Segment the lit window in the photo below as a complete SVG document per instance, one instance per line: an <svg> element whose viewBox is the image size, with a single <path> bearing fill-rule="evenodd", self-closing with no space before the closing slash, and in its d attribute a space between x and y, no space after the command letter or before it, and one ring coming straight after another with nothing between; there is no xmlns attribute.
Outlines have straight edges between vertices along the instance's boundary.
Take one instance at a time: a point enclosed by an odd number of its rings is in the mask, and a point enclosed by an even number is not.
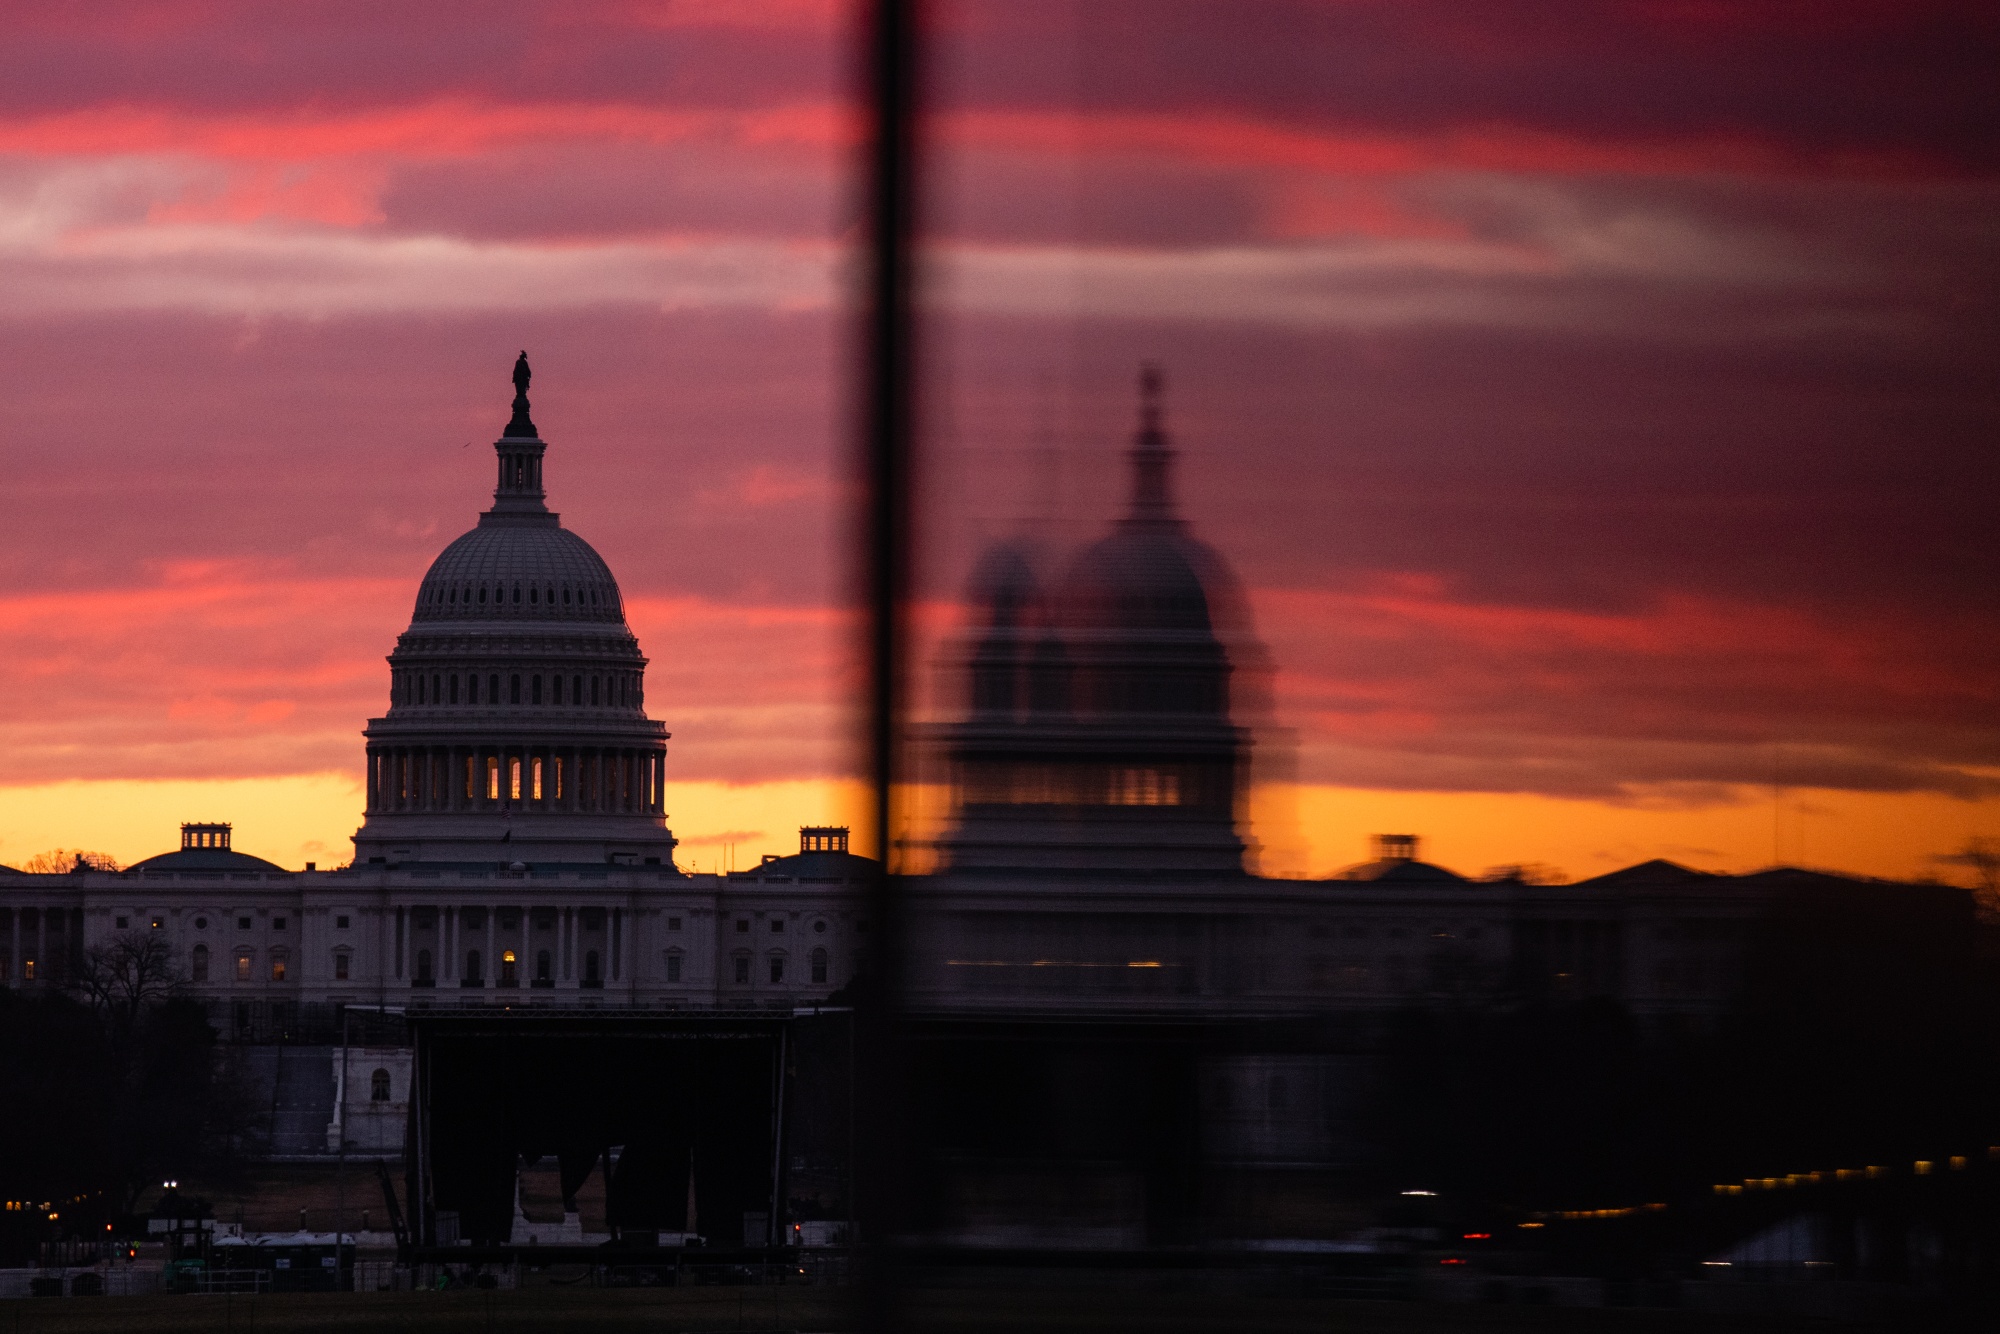
<svg viewBox="0 0 2000 1334"><path fill-rule="evenodd" d="M271 968L270 977L273 982L282 982L286 979L287 958L281 954L274 954L271 960Z"/></svg>
<svg viewBox="0 0 2000 1334"><path fill-rule="evenodd" d="M253 963L252 954L248 951L239 951L236 957L236 980L246 982L251 980Z"/></svg>

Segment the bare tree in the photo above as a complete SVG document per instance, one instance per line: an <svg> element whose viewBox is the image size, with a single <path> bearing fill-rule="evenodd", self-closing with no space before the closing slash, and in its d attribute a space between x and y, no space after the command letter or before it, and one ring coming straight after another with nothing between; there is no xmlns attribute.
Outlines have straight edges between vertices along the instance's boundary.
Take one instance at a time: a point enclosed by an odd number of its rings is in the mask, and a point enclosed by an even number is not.
<svg viewBox="0 0 2000 1334"><path fill-rule="evenodd" d="M129 1034L139 1017L147 1010L179 994L183 986L174 952L161 933L140 930L121 932L106 941L88 948L70 986L82 994L93 1010L108 1019L117 1035Z"/></svg>
<svg viewBox="0 0 2000 1334"><path fill-rule="evenodd" d="M2000 917L2000 838L1972 837L1958 853L1937 857L1937 861L1970 869L1974 879L1973 891L1976 904L1982 916L1989 918Z"/></svg>
<svg viewBox="0 0 2000 1334"><path fill-rule="evenodd" d="M79 869L114 871L121 869L119 863L108 854L78 849L57 848L31 856L19 869L35 874L63 874Z"/></svg>

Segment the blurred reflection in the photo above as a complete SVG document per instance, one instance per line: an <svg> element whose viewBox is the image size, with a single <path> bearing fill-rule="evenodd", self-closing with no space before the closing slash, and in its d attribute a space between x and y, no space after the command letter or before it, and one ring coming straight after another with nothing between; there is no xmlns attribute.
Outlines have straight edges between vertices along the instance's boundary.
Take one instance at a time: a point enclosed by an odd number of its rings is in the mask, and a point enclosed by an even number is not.
<svg viewBox="0 0 2000 1334"><path fill-rule="evenodd" d="M1127 510L1110 531L1052 570L1046 552L1021 540L997 543L980 556L967 597L977 621L963 655L966 718L940 734L952 786L953 822L943 841L943 865L953 873L1096 872L1209 877L1242 873L1244 844L1238 828L1249 747L1248 732L1232 721L1234 663L1255 658L1240 589L1224 558L1193 534L1174 498L1174 452L1163 425L1162 374L1149 366L1141 377L1140 425L1130 452Z"/></svg>

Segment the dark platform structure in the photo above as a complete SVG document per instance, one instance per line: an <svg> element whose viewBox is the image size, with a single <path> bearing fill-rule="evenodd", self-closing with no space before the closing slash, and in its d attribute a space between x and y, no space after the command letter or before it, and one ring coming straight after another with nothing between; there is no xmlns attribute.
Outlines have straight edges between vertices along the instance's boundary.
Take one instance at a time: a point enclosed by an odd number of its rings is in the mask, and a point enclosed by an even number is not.
<svg viewBox="0 0 2000 1334"><path fill-rule="evenodd" d="M774 1234L783 1213L785 1068L792 1026L802 1021L789 1012L488 1011L411 1015L416 1068L411 1103L408 1188L415 1245L433 1247L462 1240L482 1249L507 1245L513 1226L517 1166L553 1156L559 1162L564 1195L570 1197L598 1164L606 1166L607 1219L615 1233L683 1230L692 1181L701 1227L729 1247L737 1243L745 1214L763 1214Z"/></svg>

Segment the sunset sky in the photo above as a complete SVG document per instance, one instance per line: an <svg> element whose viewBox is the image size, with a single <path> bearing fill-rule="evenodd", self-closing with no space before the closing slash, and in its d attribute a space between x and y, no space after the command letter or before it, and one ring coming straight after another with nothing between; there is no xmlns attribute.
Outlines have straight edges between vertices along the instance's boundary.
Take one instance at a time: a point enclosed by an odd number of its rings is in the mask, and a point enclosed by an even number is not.
<svg viewBox="0 0 2000 1334"><path fill-rule="evenodd" d="M2000 826L2000 26L1989 5L1876 0L993 2L934 5L924 268L925 622L941 631L979 545L1023 532L1059 552L1115 513L1138 362L1164 363L1186 511L1248 588L1297 782L1258 802L1269 869L1319 875L1362 857L1368 833L1410 830L1455 870L1540 862L1582 877L1657 855L1716 870L1791 862L1893 876L1964 875L1939 857ZM846 594L854 65L847 7L825 0L424 3L94 2L24 7L0 47L0 394L9 435L7 523L0 525L0 863L64 845L135 859L171 847L181 819L234 820L240 847L292 866L345 862L360 814L360 726L386 706L388 654L430 559L487 505L514 352L530 350L552 505L610 561L650 666L648 709L673 731L668 808L688 866L790 850L796 826L854 813Z"/></svg>

